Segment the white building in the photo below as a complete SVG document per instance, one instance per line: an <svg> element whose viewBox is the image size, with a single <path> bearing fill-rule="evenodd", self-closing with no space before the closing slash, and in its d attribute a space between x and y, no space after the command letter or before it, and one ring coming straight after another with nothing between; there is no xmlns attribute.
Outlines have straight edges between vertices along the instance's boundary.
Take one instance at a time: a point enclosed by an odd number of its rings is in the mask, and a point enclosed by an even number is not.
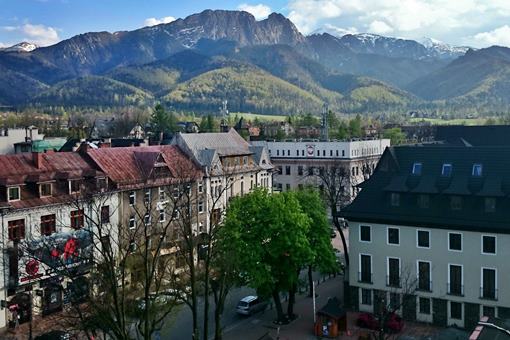
<svg viewBox="0 0 510 340"><path fill-rule="evenodd" d="M15 151L14 144L19 143L37 140L41 140L44 138L44 134L39 134L38 129L32 126L25 128L13 128L15 129L8 128L0 129L0 155L9 154L13 154Z"/></svg>

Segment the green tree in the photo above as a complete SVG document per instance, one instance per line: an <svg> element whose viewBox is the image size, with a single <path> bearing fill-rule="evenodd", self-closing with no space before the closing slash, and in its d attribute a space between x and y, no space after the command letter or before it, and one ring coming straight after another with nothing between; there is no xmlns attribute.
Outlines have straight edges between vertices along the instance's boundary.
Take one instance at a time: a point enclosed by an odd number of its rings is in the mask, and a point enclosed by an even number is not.
<svg viewBox="0 0 510 340"><path fill-rule="evenodd" d="M402 132L400 128L390 128L384 130L383 135L384 138L388 138L391 140L391 144L393 145L397 145L401 144L405 142L406 136L404 132Z"/></svg>
<svg viewBox="0 0 510 340"><path fill-rule="evenodd" d="M362 131L361 116L358 114L355 118L350 120L349 123L350 136L353 137L362 137L363 134Z"/></svg>
<svg viewBox="0 0 510 340"><path fill-rule="evenodd" d="M330 237L330 231L331 227L328 222L325 204L317 190L310 188L306 188L296 192L296 196L304 213L310 218L311 222L307 236L313 253L313 257L308 265L309 296L312 296L312 281L313 283L312 273L314 269L320 272L329 274L338 272L338 268Z"/></svg>
<svg viewBox="0 0 510 340"><path fill-rule="evenodd" d="M313 256L307 236L310 226L310 219L304 214L294 193L288 192L277 194L271 194L264 190L257 190L247 195L233 199L227 212L224 228L225 242L231 249L231 253L237 254L239 261L240 271L245 274L248 284L257 290L258 294L264 297L272 296L276 309L278 322L286 322L280 299L280 292L289 290L297 283L299 270L312 260Z"/></svg>
<svg viewBox="0 0 510 340"><path fill-rule="evenodd" d="M159 133L168 131L173 132L177 131L177 120L173 112L167 112L161 104L157 104L154 108L152 113L150 122L154 133Z"/></svg>

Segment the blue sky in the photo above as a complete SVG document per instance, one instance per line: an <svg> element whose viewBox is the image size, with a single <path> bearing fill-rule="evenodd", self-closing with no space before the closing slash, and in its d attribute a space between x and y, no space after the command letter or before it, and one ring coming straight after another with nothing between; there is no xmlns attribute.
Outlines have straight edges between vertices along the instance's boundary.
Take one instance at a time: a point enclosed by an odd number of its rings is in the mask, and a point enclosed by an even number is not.
<svg viewBox="0 0 510 340"><path fill-rule="evenodd" d="M93 31L107 31L132 30L143 26L169 21L208 9L245 9L261 20L272 11L279 12L289 17L303 33L308 34L322 28L338 34L364 32L416 39L430 37L453 44L483 47L495 44L510 46L510 0L278 0L249 2L245 1L223 0L212 1L206 0L36 0L0 0L0 47L8 46L21 41L33 42L39 45L49 45L78 34Z"/></svg>

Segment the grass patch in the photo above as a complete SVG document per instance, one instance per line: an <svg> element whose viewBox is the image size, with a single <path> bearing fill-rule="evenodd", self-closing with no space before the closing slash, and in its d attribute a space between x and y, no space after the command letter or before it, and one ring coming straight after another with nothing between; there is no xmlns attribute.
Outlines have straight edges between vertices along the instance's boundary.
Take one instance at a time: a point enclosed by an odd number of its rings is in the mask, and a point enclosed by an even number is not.
<svg viewBox="0 0 510 340"><path fill-rule="evenodd" d="M438 118L411 118L410 122L415 123L426 122L435 125L484 125L488 118L468 118L450 119L446 120Z"/></svg>

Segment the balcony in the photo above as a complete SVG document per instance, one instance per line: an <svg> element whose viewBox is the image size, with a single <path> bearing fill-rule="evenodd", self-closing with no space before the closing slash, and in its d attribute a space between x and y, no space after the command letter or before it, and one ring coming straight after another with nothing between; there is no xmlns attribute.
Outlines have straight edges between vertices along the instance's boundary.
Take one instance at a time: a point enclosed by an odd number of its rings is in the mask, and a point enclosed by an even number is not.
<svg viewBox="0 0 510 340"><path fill-rule="evenodd" d="M498 300L498 289L496 289L493 287L480 287L480 299L493 300Z"/></svg>
<svg viewBox="0 0 510 340"><path fill-rule="evenodd" d="M386 286L390 287L401 288L401 281L399 275L389 275L387 276L386 277Z"/></svg>
<svg viewBox="0 0 510 340"><path fill-rule="evenodd" d="M464 296L464 286L459 284L452 284L448 283L447 286L447 293L448 295L459 296Z"/></svg>
<svg viewBox="0 0 510 340"><path fill-rule="evenodd" d="M416 289L416 290L426 292L432 292L432 281L430 280L423 280L418 279L418 285Z"/></svg>
<svg viewBox="0 0 510 340"><path fill-rule="evenodd" d="M373 282L372 277L372 273L368 272L358 272L358 282L363 283L367 283L372 284Z"/></svg>

